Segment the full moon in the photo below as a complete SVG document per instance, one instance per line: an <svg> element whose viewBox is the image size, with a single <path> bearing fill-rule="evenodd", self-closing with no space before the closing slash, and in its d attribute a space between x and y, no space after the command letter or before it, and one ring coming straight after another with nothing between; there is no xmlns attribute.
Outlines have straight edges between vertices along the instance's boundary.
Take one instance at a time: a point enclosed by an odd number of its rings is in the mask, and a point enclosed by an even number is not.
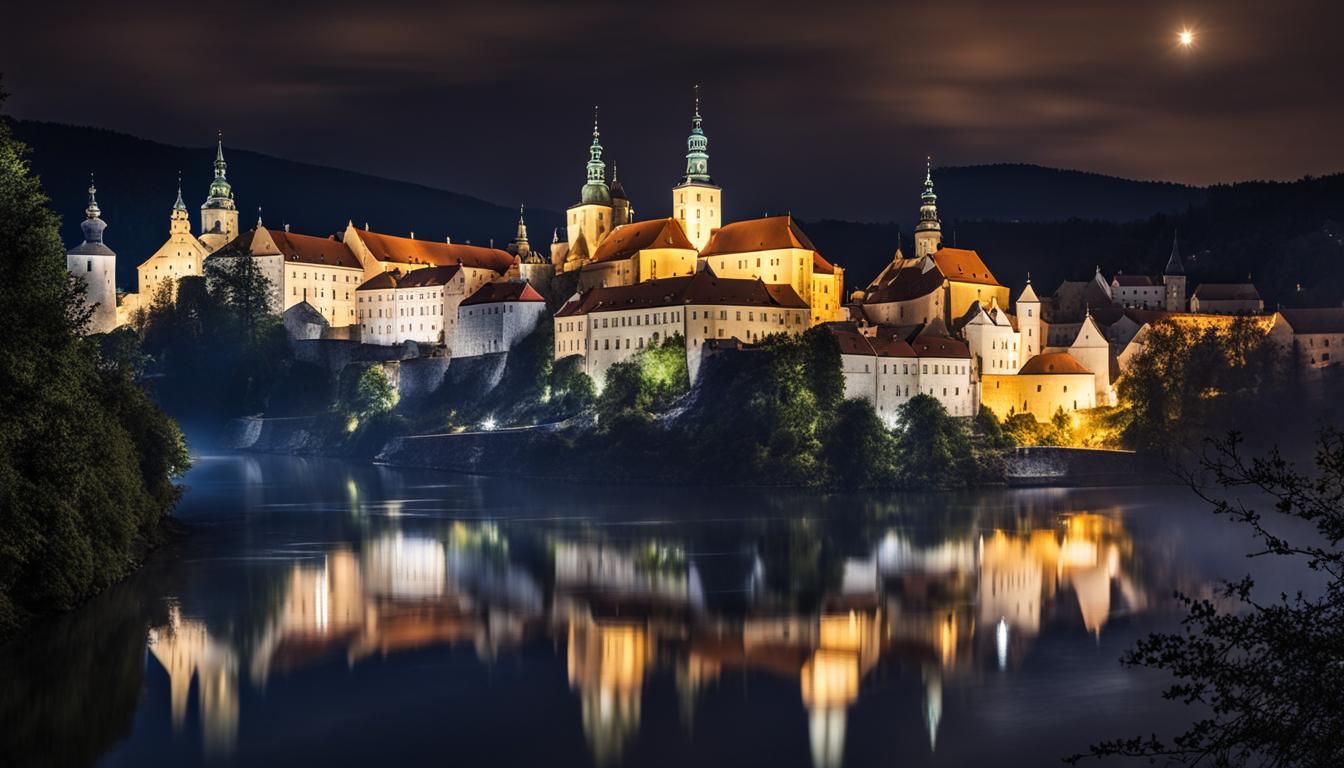
<svg viewBox="0 0 1344 768"><path fill-rule="evenodd" d="M1187 48L1192 46L1194 41L1194 32L1188 29L1178 32L1178 38L1180 45Z"/></svg>

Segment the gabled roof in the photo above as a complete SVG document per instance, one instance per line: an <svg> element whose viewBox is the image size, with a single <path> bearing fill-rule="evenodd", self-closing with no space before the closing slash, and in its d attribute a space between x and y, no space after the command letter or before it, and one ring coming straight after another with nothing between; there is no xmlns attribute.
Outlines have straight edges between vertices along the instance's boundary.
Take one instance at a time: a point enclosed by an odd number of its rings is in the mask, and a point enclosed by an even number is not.
<svg viewBox="0 0 1344 768"><path fill-rule="evenodd" d="M834 335L840 348L842 354L884 357L900 357L913 358L917 356L915 350L889 326L870 327L869 332L861 331L856 323L851 321L825 323L824 327Z"/></svg>
<svg viewBox="0 0 1344 768"><path fill-rule="evenodd" d="M545 299L526 282L499 282L485 284L469 297L463 300L459 306L465 306L514 301L523 302L541 302Z"/></svg>
<svg viewBox="0 0 1344 768"><path fill-rule="evenodd" d="M359 269L361 265L353 252L343 243L332 237L323 238L289 232L282 229L265 228L267 233L287 262L303 263Z"/></svg>
<svg viewBox="0 0 1344 768"><path fill-rule="evenodd" d="M1112 281L1116 286L1125 287L1150 287L1155 285L1154 281L1150 277L1141 275L1128 275L1118 274L1113 277Z"/></svg>
<svg viewBox="0 0 1344 768"><path fill-rule="evenodd" d="M1051 352L1036 355L1027 361L1019 371L1019 375L1048 374L1086 374L1091 373L1071 355L1066 352Z"/></svg>
<svg viewBox="0 0 1344 768"><path fill-rule="evenodd" d="M787 309L806 309L808 306L789 285L768 286L760 280L728 278L720 278L706 270L693 275L649 280L629 286L600 287L594 288L565 304L555 316L562 317L598 312L687 305L751 306Z"/></svg>
<svg viewBox="0 0 1344 768"><path fill-rule="evenodd" d="M389 271L380 273L360 284L355 291L395 289L398 284L398 274L394 272Z"/></svg>
<svg viewBox="0 0 1344 768"><path fill-rule="evenodd" d="M621 260L632 257L642 250L652 248L674 248L694 251L695 247L688 239L679 221L673 218L664 218L645 221L618 226L605 237L593 257L593 263Z"/></svg>
<svg viewBox="0 0 1344 768"><path fill-rule="evenodd" d="M1308 308L1304 309L1284 309L1279 312L1288 323L1294 333L1301 334L1344 333L1344 308Z"/></svg>
<svg viewBox="0 0 1344 768"><path fill-rule="evenodd" d="M919 357L958 358L967 359L971 357L968 347L960 341L952 338L948 335L946 327L938 317L929 323L910 341L910 345Z"/></svg>
<svg viewBox="0 0 1344 768"><path fill-rule="evenodd" d="M780 249L801 249L816 251L815 247L790 215L784 215L729 223L715 230L700 256L710 256Z"/></svg>
<svg viewBox="0 0 1344 768"><path fill-rule="evenodd" d="M1258 291L1254 285L1249 283L1237 284L1202 283L1194 290L1193 297L1203 300L1242 300L1255 301L1261 299Z"/></svg>
<svg viewBox="0 0 1344 768"><path fill-rule="evenodd" d="M922 271L917 264L896 270L885 283L870 291L865 300L864 304L877 304L911 300L928 295L941 287L944 279L937 269Z"/></svg>
<svg viewBox="0 0 1344 768"><path fill-rule="evenodd" d="M439 286L446 285L462 268L458 265L429 267L412 270L397 281L397 288L413 288Z"/></svg>
<svg viewBox="0 0 1344 768"><path fill-rule="evenodd" d="M996 286L1000 285L975 250L943 247L931 255L938 269L947 280L974 283Z"/></svg>
<svg viewBox="0 0 1344 768"><path fill-rule="evenodd" d="M398 237L353 228L349 231L354 232L377 261L407 264L424 264L437 266L460 265L469 267L490 269L501 274L507 271L513 262L513 257L505 251L499 249Z"/></svg>

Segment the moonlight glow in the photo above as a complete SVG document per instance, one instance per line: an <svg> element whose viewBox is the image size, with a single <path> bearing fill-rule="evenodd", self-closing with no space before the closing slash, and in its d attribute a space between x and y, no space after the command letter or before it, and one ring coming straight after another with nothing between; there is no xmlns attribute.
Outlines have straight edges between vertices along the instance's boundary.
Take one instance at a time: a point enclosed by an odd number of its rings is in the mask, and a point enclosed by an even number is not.
<svg viewBox="0 0 1344 768"><path fill-rule="evenodd" d="M1195 35L1193 31L1189 29L1183 29L1178 34L1178 39L1179 43L1182 47L1189 48L1193 46Z"/></svg>

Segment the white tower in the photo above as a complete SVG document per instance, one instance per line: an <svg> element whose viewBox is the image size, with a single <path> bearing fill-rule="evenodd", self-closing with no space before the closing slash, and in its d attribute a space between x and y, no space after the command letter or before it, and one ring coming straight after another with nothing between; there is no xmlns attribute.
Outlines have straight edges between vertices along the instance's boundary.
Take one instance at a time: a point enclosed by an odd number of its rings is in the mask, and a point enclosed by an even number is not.
<svg viewBox="0 0 1344 768"><path fill-rule="evenodd" d="M214 164L214 179L211 184L208 197L201 209L201 234L198 239L206 248L208 252L212 253L239 235L239 218L230 184L226 177L226 164L222 155L222 135L218 141L216 158Z"/></svg>
<svg viewBox="0 0 1344 768"><path fill-rule="evenodd" d="M85 331L89 333L105 333L116 327L116 290L115 286L116 254L103 243L103 233L107 225L100 217L100 210L96 200L96 190L92 177L88 191L89 201L86 211L86 219L81 225L84 242L67 253L67 267L70 272L84 281L86 287L85 304L93 309Z"/></svg>
<svg viewBox="0 0 1344 768"><path fill-rule="evenodd" d="M722 216L722 190L713 181L708 170L707 136L703 132L699 103L698 86L696 86L692 130L687 140L686 171L682 180L673 190L673 216L680 221L688 237L697 250L703 250L713 232L721 226Z"/></svg>
<svg viewBox="0 0 1344 768"><path fill-rule="evenodd" d="M1019 357L1019 362L1023 364L1042 351L1045 345L1041 336L1042 327L1041 316L1041 302L1035 293L1028 275L1025 287L1016 304L1016 312L1022 347L1022 353Z"/></svg>
<svg viewBox="0 0 1344 768"><path fill-rule="evenodd" d="M937 199L931 177L931 158L926 158L926 178L924 184L924 191L921 195L920 220L915 229L915 254L917 258L933 255L941 246L941 226L938 216L936 204Z"/></svg>

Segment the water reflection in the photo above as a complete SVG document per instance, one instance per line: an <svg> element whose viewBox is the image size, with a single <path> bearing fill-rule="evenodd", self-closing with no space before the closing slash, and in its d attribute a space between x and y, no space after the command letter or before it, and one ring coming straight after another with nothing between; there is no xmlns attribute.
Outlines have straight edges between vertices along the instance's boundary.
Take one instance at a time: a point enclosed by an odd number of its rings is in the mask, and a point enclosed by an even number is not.
<svg viewBox="0 0 1344 768"><path fill-rule="evenodd" d="M246 706L265 706L243 690L264 691L273 680L337 660L352 670L368 661L426 648L468 646L487 664L536 641L549 642L563 666L591 760L600 766L621 764L641 735L646 708L667 692L650 684L664 674L674 683L674 710L690 734L701 702L730 676L763 675L788 685L805 714L810 763L819 768L845 762L853 708L871 691L883 688L884 670L911 670L922 689L921 718L929 753L938 749L947 689L982 674L1013 674L1048 625L1098 640L1113 616L1143 613L1152 605L1151 574L1170 572L1171 563L1141 573L1120 506L1075 508L1070 498L1036 493L1004 507L1001 498L969 501L931 525L906 506L833 499L800 515L752 514L672 525L636 525L648 509L616 503L610 512L588 512L583 499L557 500L543 517L508 489L486 493L479 485L417 487L387 469L337 482L335 505L315 496L311 506L277 513L294 489L278 491L248 461L242 550L268 552L260 569L264 598L248 597L248 608L210 621L216 598L209 589L169 592L167 619L148 629L147 652L169 677L169 716L176 733L190 729L187 706L194 687L204 757L229 758L247 734Z"/></svg>

